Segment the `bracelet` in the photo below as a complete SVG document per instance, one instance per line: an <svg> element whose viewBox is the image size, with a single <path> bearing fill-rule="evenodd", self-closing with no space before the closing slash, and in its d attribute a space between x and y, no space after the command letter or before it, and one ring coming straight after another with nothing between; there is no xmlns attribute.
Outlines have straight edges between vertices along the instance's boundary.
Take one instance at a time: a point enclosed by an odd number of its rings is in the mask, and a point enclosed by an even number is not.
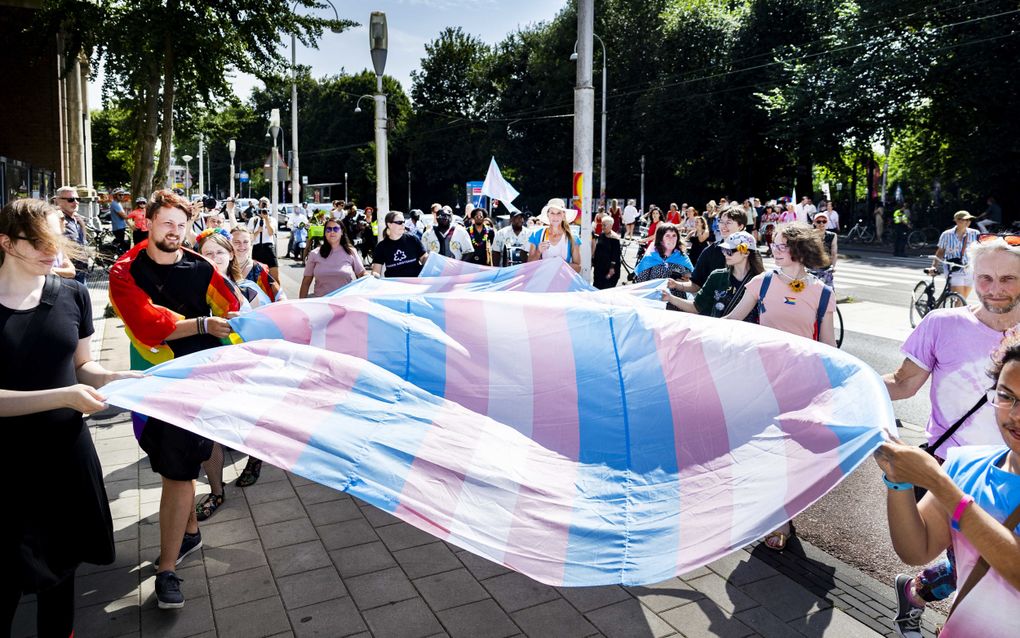
<svg viewBox="0 0 1020 638"><path fill-rule="evenodd" d="M203 333L203 327L202 322L200 317L196 317L196 334L198 335L202 335Z"/></svg>
<svg viewBox="0 0 1020 638"><path fill-rule="evenodd" d="M913 484L904 482L894 482L889 480L887 476L883 473L882 477L884 482L888 489L896 491L904 491L913 489Z"/></svg>
<svg viewBox="0 0 1020 638"><path fill-rule="evenodd" d="M951 521L951 525L952 529L958 532L960 531L959 522L968 506L974 502L974 499L968 495L964 495L958 504L953 514Z"/></svg>

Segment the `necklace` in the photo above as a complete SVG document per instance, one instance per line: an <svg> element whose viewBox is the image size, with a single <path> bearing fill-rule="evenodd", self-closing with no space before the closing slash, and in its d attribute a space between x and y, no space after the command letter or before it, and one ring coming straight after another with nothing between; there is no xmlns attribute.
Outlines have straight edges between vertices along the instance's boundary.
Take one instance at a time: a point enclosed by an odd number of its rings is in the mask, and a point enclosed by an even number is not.
<svg viewBox="0 0 1020 638"><path fill-rule="evenodd" d="M780 277L787 280L787 283L791 290L798 293L803 291L806 286L806 279L807 273L805 271L797 277L785 273L781 268L776 271L780 276Z"/></svg>

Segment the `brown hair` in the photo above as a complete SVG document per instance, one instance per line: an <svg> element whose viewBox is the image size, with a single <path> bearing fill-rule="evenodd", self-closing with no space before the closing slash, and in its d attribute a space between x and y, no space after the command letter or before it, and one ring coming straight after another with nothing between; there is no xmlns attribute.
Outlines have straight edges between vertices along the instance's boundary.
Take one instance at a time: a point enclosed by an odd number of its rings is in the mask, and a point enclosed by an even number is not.
<svg viewBox="0 0 1020 638"><path fill-rule="evenodd" d="M231 281L238 281L242 278L239 265L236 259L236 253L231 242L219 232L212 232L201 239L196 247L199 253L201 253L202 247L211 240L215 243L226 249L230 255L230 261L228 265L228 275Z"/></svg>
<svg viewBox="0 0 1020 638"><path fill-rule="evenodd" d="M682 254L686 254L684 238L678 226L674 224L666 222L660 222L656 228L654 244L656 252L665 259L663 239L666 233L671 232L675 233L677 237L677 241L676 250L680 251Z"/></svg>
<svg viewBox="0 0 1020 638"><path fill-rule="evenodd" d="M62 215L60 209L44 201L33 199L19 199L8 203L0 212L0 233L12 239L28 239L36 249L42 252L51 253L55 256L61 252L70 259L85 259L85 251L80 245L59 234L55 234L46 219L54 213ZM0 265L4 260L5 252L0 250Z"/></svg>
<svg viewBox="0 0 1020 638"><path fill-rule="evenodd" d="M168 189L163 189L153 192L149 199L146 210L146 218L152 220L161 208L175 208L180 210L185 213L189 222L192 218L192 206L185 198Z"/></svg>
<svg viewBox="0 0 1020 638"><path fill-rule="evenodd" d="M825 250L823 242L823 235L804 222L793 222L780 226L779 231L786 241L789 248L791 259L810 269L817 269L826 267L829 263L829 258Z"/></svg>
<svg viewBox="0 0 1020 638"><path fill-rule="evenodd" d="M720 217L726 216L744 228L747 224L748 220L747 215L743 209L739 205L733 204L725 208L719 213Z"/></svg>
<svg viewBox="0 0 1020 638"><path fill-rule="evenodd" d="M323 225L324 234L322 243L319 248L319 253L322 258L328 258L332 251L332 246L325 238L325 229L331 222L340 227L340 245L348 255L353 255L354 251L353 246L347 234L347 230L342 222L334 218L330 218L325 221Z"/></svg>

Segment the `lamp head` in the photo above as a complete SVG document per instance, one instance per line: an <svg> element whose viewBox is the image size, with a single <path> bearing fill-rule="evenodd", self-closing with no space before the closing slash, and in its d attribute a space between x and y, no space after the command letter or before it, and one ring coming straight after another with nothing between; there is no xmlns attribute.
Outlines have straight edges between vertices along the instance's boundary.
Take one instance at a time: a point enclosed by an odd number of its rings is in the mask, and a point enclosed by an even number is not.
<svg viewBox="0 0 1020 638"><path fill-rule="evenodd" d="M271 110L270 119L270 127L279 127L280 123L280 111L277 107Z"/></svg>
<svg viewBox="0 0 1020 638"><path fill-rule="evenodd" d="M193 156L189 155L183 155L182 158L186 163L189 163L193 158Z"/></svg>
<svg viewBox="0 0 1020 638"><path fill-rule="evenodd" d="M233 155L236 151L236 140L234 139L230 139L228 143L228 148L229 152Z"/></svg>
<svg viewBox="0 0 1020 638"><path fill-rule="evenodd" d="M569 57L570 60L576 62L578 58L578 54L575 50Z"/></svg>
<svg viewBox="0 0 1020 638"><path fill-rule="evenodd" d="M354 110L355 113L361 113L362 111L363 110L359 107L361 106L356 106L356 108Z"/></svg>
<svg viewBox="0 0 1020 638"><path fill-rule="evenodd" d="M377 76L383 76L386 60L388 44L388 33L386 16L384 12L371 12L369 24L370 50L375 72Z"/></svg>

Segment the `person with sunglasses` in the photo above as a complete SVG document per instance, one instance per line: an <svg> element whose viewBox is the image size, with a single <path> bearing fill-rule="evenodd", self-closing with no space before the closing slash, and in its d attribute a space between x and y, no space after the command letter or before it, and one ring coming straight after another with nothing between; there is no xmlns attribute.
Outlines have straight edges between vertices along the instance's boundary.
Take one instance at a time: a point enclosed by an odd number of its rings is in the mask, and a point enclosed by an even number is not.
<svg viewBox="0 0 1020 638"><path fill-rule="evenodd" d="M300 287L299 298L322 297L367 274L360 255L354 248L344 229L342 222L335 218L329 217L324 224L324 239L323 244L309 253ZM309 295L309 290L314 282L314 288Z"/></svg>
<svg viewBox="0 0 1020 638"><path fill-rule="evenodd" d="M884 444L874 453L886 486L890 537L897 555L907 564L926 565L946 550L950 566L943 570L942 588L934 588L926 575L930 568L917 577L901 575L895 580L902 618L896 618L898 635L913 638L921 637L920 620L925 604L933 599L933 589L938 589L937 599L946 597L959 585L960 589L939 637L977 636L997 638L1016 637L1018 626L1014 611L1020 606L1020 441L1020 410L1016 409L1020 392L1020 334L1011 329L992 355L990 367L987 352L983 358L993 385L981 393L988 405L988 419L998 440L981 446L954 447L947 452L944 464L920 448L895 441ZM915 497L915 485L927 491L919 501Z"/></svg>
<svg viewBox="0 0 1020 638"><path fill-rule="evenodd" d="M951 280L951 291L959 293L965 300L969 296L973 285L973 278L968 266L968 246L978 241L979 235L978 230L970 228L971 221L977 219L964 209L954 213L954 227L942 232L939 238L932 265L928 272L935 271L942 264L943 275Z"/></svg>
<svg viewBox="0 0 1020 638"><path fill-rule="evenodd" d="M406 233L405 218L403 212L391 211L385 215L383 235L373 250L372 274L378 277L418 277L428 255L422 243L413 235Z"/></svg>
<svg viewBox="0 0 1020 638"><path fill-rule="evenodd" d="M742 299L746 285L751 279L764 271L760 254L757 249L757 243L752 234L742 231L730 235L721 245L721 249L727 267L712 271L703 287L699 289L693 301L670 294L668 290L661 292L664 300L680 311L715 317L721 317L729 313ZM753 309L744 320L753 323L758 323L757 309Z"/></svg>
<svg viewBox="0 0 1020 638"><path fill-rule="evenodd" d="M84 247L86 243L85 228L85 221L78 213L80 199L76 189L70 186L62 186L57 190L54 200L63 215L63 235L79 246ZM88 263L80 256L71 260L71 265L75 268L74 280L84 284L88 270ZM84 249L79 253L84 256Z"/></svg>
<svg viewBox="0 0 1020 638"><path fill-rule="evenodd" d="M825 251L829 257L829 264L827 268L819 269L812 269L812 274L821 280L827 285L832 287L835 268L838 258L838 238L836 232L828 230L831 222L828 211L821 211L816 213L812 220L812 225L817 232L821 234Z"/></svg>
<svg viewBox="0 0 1020 638"><path fill-rule="evenodd" d="M956 447L998 445L1001 438L994 408L986 403L984 374L990 354L1002 343L1006 331L1020 323L1020 236L978 236L968 247L967 258L972 267L978 305L937 310L925 316L900 348L905 357L896 372L883 376L891 399L895 401L911 398L931 379L929 394L931 413L926 426L927 452L940 462ZM894 620L901 635L918 636L924 603L947 598L955 588L955 571L944 559L915 575L901 574L896 577L895 588L898 599L897 615Z"/></svg>

